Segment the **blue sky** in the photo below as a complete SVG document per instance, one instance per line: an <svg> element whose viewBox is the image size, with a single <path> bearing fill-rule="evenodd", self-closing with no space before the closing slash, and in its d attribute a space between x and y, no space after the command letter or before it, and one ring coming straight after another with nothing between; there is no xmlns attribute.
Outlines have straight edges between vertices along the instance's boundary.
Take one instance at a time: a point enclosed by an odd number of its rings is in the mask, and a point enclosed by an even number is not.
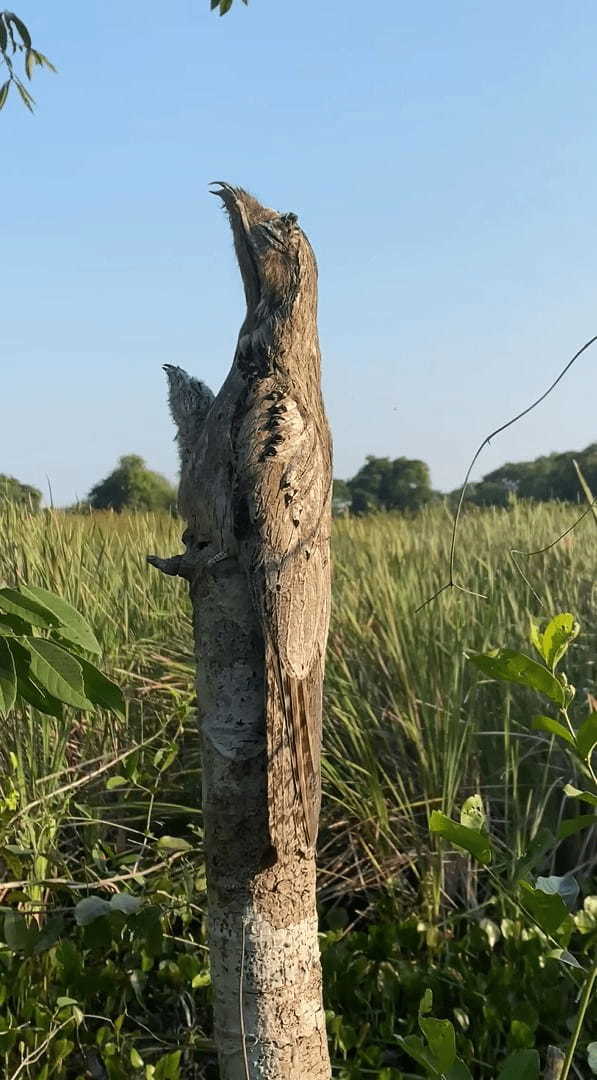
<svg viewBox="0 0 597 1080"><path fill-rule="evenodd" d="M214 178L239 183L281 211L295 210L314 244L320 267L320 323L326 400L335 440L336 476L351 476L369 453L424 458L437 488L455 488L481 438L540 393L580 344L597 332L595 175L597 170L596 73L597 6L591 1L531 0L498 4L345 0L238 0L224 19L208 12L208 0L111 0L82 4L73 0L14 0L38 47L56 63L60 75L35 74L36 113L31 117L14 98L0 115L2 146L0 361L3 393L0 433L0 469L45 489L48 476L58 505L83 495L126 453L141 453L148 464L174 478L177 466L161 364L178 363L217 389L227 373L243 313L243 298L226 222L207 186ZM476 476L505 461L586 445L597 438L597 350L586 352L554 397L484 453Z"/></svg>

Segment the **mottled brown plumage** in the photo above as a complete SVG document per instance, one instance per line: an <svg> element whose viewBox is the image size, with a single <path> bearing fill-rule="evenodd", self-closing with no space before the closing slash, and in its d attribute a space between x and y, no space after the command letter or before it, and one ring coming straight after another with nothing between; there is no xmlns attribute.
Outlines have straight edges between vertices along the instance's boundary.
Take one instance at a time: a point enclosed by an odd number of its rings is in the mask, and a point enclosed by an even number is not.
<svg viewBox="0 0 597 1080"><path fill-rule="evenodd" d="M262 632L265 662L265 718L267 742L269 831L273 846L280 849L295 841L308 846L315 844L320 801L320 756L323 671L329 619L330 587L329 541L332 474L330 436L321 394L317 314L317 269L312 249L294 214L281 214L266 208L241 189L220 182L215 193L221 197L229 217L248 305L231 370L217 397L192 430L197 433L193 447L181 463L180 509L189 522L188 542L200 552L202 564L214 568L223 557L237 559L245 571ZM169 371L172 411L180 427L173 370Z"/></svg>

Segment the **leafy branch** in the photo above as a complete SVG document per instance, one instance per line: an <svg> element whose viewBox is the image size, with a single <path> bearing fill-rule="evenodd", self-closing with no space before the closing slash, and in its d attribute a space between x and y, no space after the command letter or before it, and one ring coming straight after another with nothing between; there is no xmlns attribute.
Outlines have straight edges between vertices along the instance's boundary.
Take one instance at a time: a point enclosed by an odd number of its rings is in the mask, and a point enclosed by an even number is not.
<svg viewBox="0 0 597 1080"><path fill-rule="evenodd" d="M233 4L233 0L210 0L210 6L211 10L219 10L220 16L224 15L229 11ZM248 5L248 0L241 0L246 5Z"/></svg>
<svg viewBox="0 0 597 1080"><path fill-rule="evenodd" d="M8 77L0 87L0 110L5 106L11 86L15 86L25 106L32 112L35 102L29 90L14 68L16 59L24 59L24 68L27 79L30 81L36 66L44 67L56 73L56 68L43 53L33 48L30 32L24 22L12 12L5 10L0 12L0 63L6 66Z"/></svg>
<svg viewBox="0 0 597 1080"><path fill-rule="evenodd" d="M592 760L597 747L597 713L592 712L577 725L569 712L577 692L559 666L567 651L578 635L580 628L572 613L563 613L552 618L542 632L533 622L530 628L530 641L540 660L509 649L496 649L486 653L469 655L470 662L488 678L522 686L543 696L557 711L557 715L534 715L529 726L558 739L576 767L585 777L586 791L568 783L563 790L567 797L577 799L591 808L591 812L563 820L555 837L547 830L541 830L518 861L514 881L502 882L498 874L489 868L493 854L493 841L488 832L482 798L476 793L464 802L458 823L439 811L432 811L429 823L430 831L469 853L487 872L498 891L543 934L548 947L546 957L583 972L582 990L575 1024L559 1077L564 1080L569 1077L586 1013L597 977L597 909L594 897L586 897L583 911L572 913L580 891L573 875L540 877L533 884L527 879L535 864L559 842L597 823L597 771ZM574 928L588 937L582 951L590 957L588 969L568 950ZM518 1069L524 1063L528 1080L539 1080L539 1059L535 1051L522 1051L530 1056L528 1061L515 1063ZM453 1073L454 1080L468 1078L450 1043L449 1064L461 1070ZM435 1072L428 1066L430 1076L440 1075L441 1060L436 1048L432 1062ZM519 1077L523 1072L507 1071L508 1061L499 1077ZM587 1052L597 1057L597 1044L591 1042ZM437 1025L453 1027L446 1021L432 1021Z"/></svg>
<svg viewBox="0 0 597 1080"><path fill-rule="evenodd" d="M99 706L124 716L125 706L121 690L82 654L99 655L100 647L91 628L83 617L70 604L47 590L22 584L19 588L0 588L0 717L4 717L18 704L26 703L44 714L61 717L63 704L85 711Z"/></svg>

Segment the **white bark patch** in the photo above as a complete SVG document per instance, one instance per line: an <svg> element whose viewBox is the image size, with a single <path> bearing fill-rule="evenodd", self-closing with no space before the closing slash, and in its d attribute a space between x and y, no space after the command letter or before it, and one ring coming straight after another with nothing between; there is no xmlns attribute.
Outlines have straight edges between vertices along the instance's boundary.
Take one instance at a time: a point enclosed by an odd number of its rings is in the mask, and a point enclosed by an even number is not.
<svg viewBox="0 0 597 1080"><path fill-rule="evenodd" d="M210 919L210 936L213 984L217 991L216 1012L219 1044L226 1064L226 1080L244 1076L243 1035L252 1076L284 1080L305 1080L309 1077L328 1076L330 1072L306 1072L305 1057L297 1052L297 1044L325 1045L325 1017L321 1002L319 952L316 918L311 918L286 927L275 927L260 914L214 913ZM239 920L244 930L239 933Z"/></svg>

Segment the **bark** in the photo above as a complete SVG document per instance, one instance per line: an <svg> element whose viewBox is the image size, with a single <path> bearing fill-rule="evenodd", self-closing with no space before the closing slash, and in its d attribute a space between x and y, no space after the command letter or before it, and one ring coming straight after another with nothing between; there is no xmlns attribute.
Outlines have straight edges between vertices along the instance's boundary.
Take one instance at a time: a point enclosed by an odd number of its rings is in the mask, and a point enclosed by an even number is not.
<svg viewBox="0 0 597 1080"><path fill-rule="evenodd" d="M565 1056L561 1050L554 1046L549 1045L547 1053L546 1067L544 1075L544 1080L559 1080L564 1066Z"/></svg>
<svg viewBox="0 0 597 1080"><path fill-rule="evenodd" d="M187 522L185 553L168 559L149 557L160 570L188 578L193 611L203 775L203 801L215 1034L222 1080L327 1080L331 1075L326 1038L317 929L314 846L319 808L319 759L322 679L329 610L329 551L331 488L331 447L321 397L316 315L316 266L311 250L293 215L277 215L243 192L223 184L219 192L229 213L248 302L231 371L215 400L204 385L168 365L171 410L177 425L181 462L180 509Z"/></svg>

